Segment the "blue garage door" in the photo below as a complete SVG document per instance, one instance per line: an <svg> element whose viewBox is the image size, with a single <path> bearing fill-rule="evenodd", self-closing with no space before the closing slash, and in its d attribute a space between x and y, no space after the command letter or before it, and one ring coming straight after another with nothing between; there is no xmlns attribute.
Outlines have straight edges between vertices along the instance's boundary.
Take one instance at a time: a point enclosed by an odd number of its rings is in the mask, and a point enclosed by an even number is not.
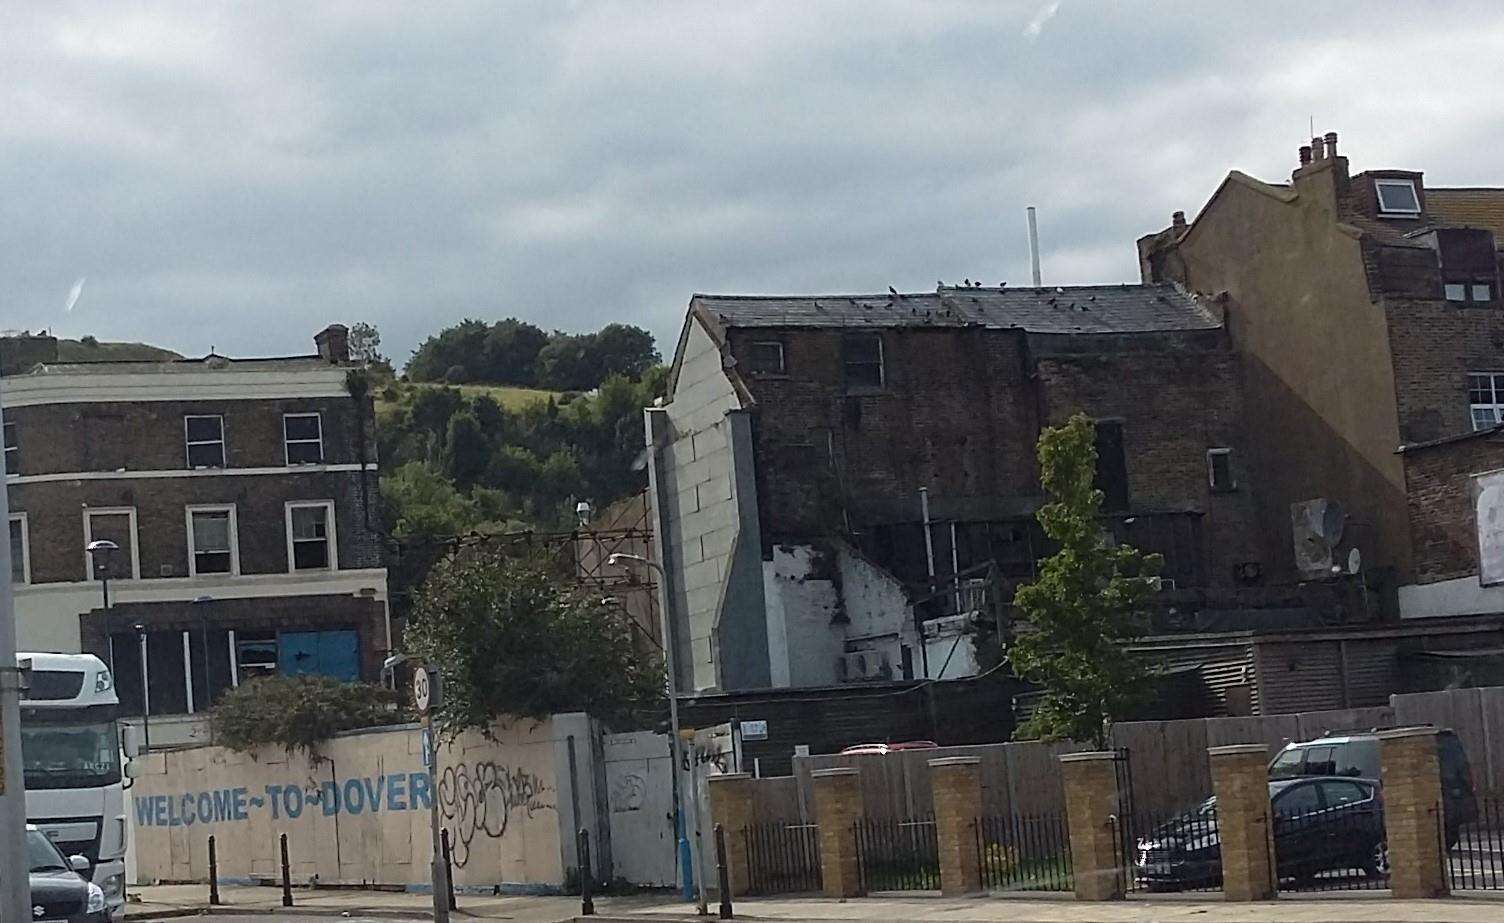
<svg viewBox="0 0 1504 923"><path fill-rule="evenodd" d="M311 632L280 632L279 637L279 672L285 675L314 674L350 681L359 680L358 636L355 629Z"/></svg>

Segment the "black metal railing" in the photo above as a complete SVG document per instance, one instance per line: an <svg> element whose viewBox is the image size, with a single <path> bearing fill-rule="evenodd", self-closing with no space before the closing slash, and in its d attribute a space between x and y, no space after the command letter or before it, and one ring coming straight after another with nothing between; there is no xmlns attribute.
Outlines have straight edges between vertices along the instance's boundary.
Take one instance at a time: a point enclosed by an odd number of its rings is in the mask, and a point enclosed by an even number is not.
<svg viewBox="0 0 1504 923"><path fill-rule="evenodd" d="M1452 890L1504 890L1504 796L1493 795L1477 798L1476 809L1466 811L1461 821L1445 835L1448 880Z"/></svg>
<svg viewBox="0 0 1504 923"><path fill-rule="evenodd" d="M877 819L864 819L854 822L853 828L861 887L864 892L883 891L936 890L940 888L939 854L936 825L932 816L905 820Z"/></svg>
<svg viewBox="0 0 1504 923"><path fill-rule="evenodd" d="M746 847L749 894L756 895L814 892L822 890L821 861L819 843L819 829L818 825L773 823L749 826L743 832Z"/></svg>
<svg viewBox="0 0 1504 923"><path fill-rule="evenodd" d="M1387 842L1382 809L1374 799L1303 813L1276 813L1273 817L1276 865L1280 890L1287 892L1366 890L1387 888L1389 872Z"/></svg>
<svg viewBox="0 0 1504 923"><path fill-rule="evenodd" d="M1072 891L1074 886L1071 867L1070 846L1065 817L1060 814L1012 815L978 817L974 824L977 841L980 876L983 887L990 890L1027 891Z"/></svg>
<svg viewBox="0 0 1504 923"><path fill-rule="evenodd" d="M1146 812L1128 816L1118 827L1119 835L1115 840L1124 877L1124 889L1129 892L1211 891L1220 889L1222 876L1218 817L1214 803L1207 802L1176 812L1152 813Z"/></svg>

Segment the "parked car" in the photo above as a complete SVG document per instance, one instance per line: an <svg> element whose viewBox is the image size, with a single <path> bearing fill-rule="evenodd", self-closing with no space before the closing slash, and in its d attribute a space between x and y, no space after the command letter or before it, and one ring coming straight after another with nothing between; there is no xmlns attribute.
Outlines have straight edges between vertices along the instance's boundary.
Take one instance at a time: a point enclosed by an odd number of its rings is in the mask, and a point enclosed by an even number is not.
<svg viewBox="0 0 1504 923"><path fill-rule="evenodd" d="M908 750L938 749L938 744L932 741L909 741L907 742L861 744L847 747L840 751L842 755L885 755L892 752Z"/></svg>
<svg viewBox="0 0 1504 923"><path fill-rule="evenodd" d="M1325 735L1314 740L1288 743L1269 764L1270 780L1317 776L1339 776L1380 780L1380 746L1376 730ZM1478 819L1478 807L1470 765L1464 746L1454 731L1442 728L1438 733L1438 742L1448 849L1457 844L1461 827Z"/></svg>
<svg viewBox="0 0 1504 923"><path fill-rule="evenodd" d="M1376 780L1324 776L1286 779L1269 783L1273 819L1277 874L1282 879L1306 879L1329 870L1360 869L1370 877L1387 877L1389 869L1380 791ZM1149 832L1136 843L1133 872L1140 883L1149 889L1176 890L1213 885L1222 879L1220 840L1215 813L1215 797Z"/></svg>
<svg viewBox="0 0 1504 923"><path fill-rule="evenodd" d="M31 920L35 923L109 923L109 908L105 906L104 891L79 873L89 871L89 859L84 856L64 857L46 836L34 826L26 824L26 854L31 880ZM6 874L8 870L0 869L0 875Z"/></svg>

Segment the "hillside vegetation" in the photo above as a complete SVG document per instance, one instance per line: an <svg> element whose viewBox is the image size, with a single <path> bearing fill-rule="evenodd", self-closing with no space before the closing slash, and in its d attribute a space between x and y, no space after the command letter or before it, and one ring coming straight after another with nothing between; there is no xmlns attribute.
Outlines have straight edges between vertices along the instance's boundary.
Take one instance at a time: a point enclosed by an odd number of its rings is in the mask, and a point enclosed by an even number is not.
<svg viewBox="0 0 1504 923"><path fill-rule="evenodd" d="M89 336L78 339L58 339L59 361L72 363L114 361L166 361L183 358L180 354L170 350L142 343L132 342L104 342Z"/></svg>

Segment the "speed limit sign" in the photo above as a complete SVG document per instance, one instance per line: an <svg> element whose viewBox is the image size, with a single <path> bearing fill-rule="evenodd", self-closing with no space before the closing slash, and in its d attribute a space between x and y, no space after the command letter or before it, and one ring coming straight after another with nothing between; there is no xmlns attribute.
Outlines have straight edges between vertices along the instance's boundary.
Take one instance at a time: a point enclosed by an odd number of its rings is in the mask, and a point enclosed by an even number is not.
<svg viewBox="0 0 1504 923"><path fill-rule="evenodd" d="M430 671L426 668L421 668L414 672L413 685L413 693L414 703L419 713L426 713L433 703L433 685L431 681Z"/></svg>

